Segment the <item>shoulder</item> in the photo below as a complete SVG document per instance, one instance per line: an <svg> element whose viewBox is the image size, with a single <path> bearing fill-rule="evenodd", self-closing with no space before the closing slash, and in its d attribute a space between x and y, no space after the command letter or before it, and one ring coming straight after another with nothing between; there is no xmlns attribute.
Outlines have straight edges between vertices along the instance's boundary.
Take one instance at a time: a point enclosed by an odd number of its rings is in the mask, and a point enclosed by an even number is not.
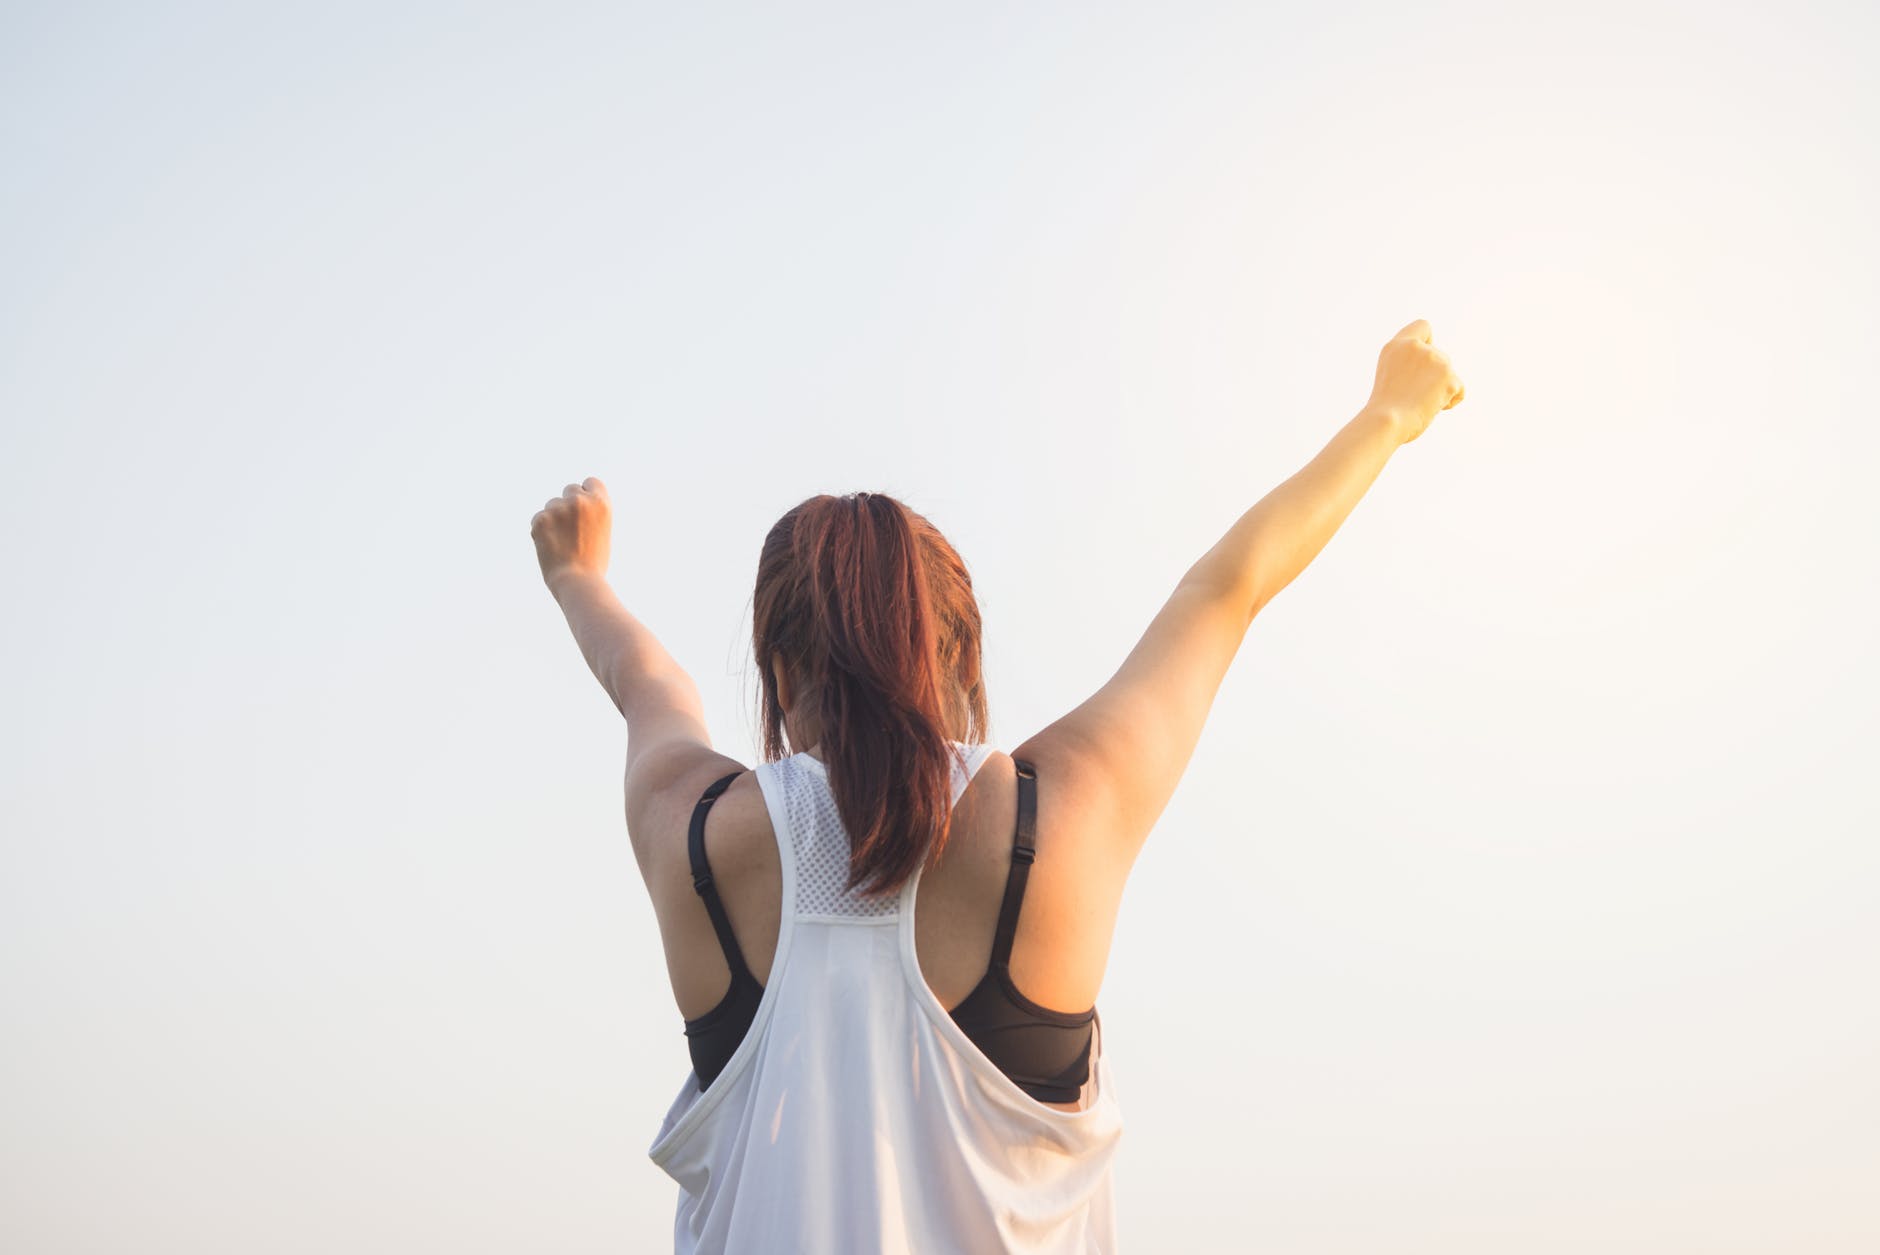
<svg viewBox="0 0 1880 1255"><path fill-rule="evenodd" d="M699 742L666 744L637 757L630 756L626 777L626 822L636 858L649 885L668 878L667 872L685 869L689 878L687 843L692 815L708 787L723 777L733 777L711 810L744 812L754 797L761 807L761 794L752 768Z"/></svg>
<svg viewBox="0 0 1880 1255"><path fill-rule="evenodd" d="M981 857L1002 870L1008 863L1017 818L1021 784L1016 767L1022 762L1033 770L1036 806L1034 839L1041 857L1064 858L1066 849L1074 848L1081 874L1109 877L1115 869L1089 857L1103 846L1091 843L1090 836L1108 822L1102 788L1087 760L1045 739L1036 739L1009 752L988 751L956 807L963 828L988 833Z"/></svg>
<svg viewBox="0 0 1880 1255"><path fill-rule="evenodd" d="M1017 788L1015 763L1029 764L1034 774L1036 801L1036 837L1040 858L1074 859L1080 876L1089 882L1088 888L1119 891L1133 860L1125 854L1118 814L1114 773L1093 749L1058 728L1048 728L1013 749L1003 772L1014 807Z"/></svg>

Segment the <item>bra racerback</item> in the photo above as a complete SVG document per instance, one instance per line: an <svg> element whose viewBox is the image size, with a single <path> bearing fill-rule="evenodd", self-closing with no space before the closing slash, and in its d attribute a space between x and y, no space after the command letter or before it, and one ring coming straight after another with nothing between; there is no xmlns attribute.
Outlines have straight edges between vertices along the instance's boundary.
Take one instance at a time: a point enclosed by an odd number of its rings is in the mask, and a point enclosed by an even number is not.
<svg viewBox="0 0 1880 1255"><path fill-rule="evenodd" d="M949 1014L966 1036L1021 1090L1043 1102L1075 1102L1088 1078L1096 1007L1075 1014L1053 1010L1030 1001L1015 987L1009 968L1018 915L1035 853L1036 777L1032 763L1014 759L1018 780L1018 804L1012 858L988 969L976 987ZM731 983L721 1003L697 1018L684 1021L684 1031L701 1091L709 1086L737 1050L753 1020L764 990L746 966L713 881L704 851L704 822L710 806L741 772L733 772L709 785L696 805L687 842L694 887L703 900L731 971Z"/></svg>

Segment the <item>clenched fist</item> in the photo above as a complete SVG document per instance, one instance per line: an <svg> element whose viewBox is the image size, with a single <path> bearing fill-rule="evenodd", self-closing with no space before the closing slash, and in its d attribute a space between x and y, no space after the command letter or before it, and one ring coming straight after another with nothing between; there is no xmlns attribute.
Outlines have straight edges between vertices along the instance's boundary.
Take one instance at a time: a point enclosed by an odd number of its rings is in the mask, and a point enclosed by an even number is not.
<svg viewBox="0 0 1880 1255"><path fill-rule="evenodd" d="M533 516L531 529L543 578L552 591L559 580L573 574L605 575L610 555L611 507L606 487L600 479L591 476L578 484L569 484L559 497L549 499L543 509Z"/></svg>
<svg viewBox="0 0 1880 1255"><path fill-rule="evenodd" d="M1374 388L1367 407L1395 414L1404 444L1414 440L1426 430L1437 412L1451 408L1464 398L1464 387L1445 354L1430 344L1432 332L1428 321L1419 319L1407 325L1383 347L1379 357Z"/></svg>

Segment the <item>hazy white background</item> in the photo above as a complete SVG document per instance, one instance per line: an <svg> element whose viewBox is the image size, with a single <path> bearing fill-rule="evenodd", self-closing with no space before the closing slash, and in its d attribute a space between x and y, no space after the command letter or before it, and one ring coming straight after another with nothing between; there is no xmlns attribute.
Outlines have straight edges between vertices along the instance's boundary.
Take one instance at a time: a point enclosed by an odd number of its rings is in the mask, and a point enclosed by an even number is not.
<svg viewBox="0 0 1880 1255"><path fill-rule="evenodd" d="M676 1189L644 1155L689 1063L621 815L623 729L539 580L528 521L566 483L599 474L617 505L612 584L699 680L721 749L755 761L749 602L760 538L782 511L815 492L889 491L929 516L966 555L983 602L995 745L1009 749L1109 677L1188 565L1364 403L1382 341L1426 316L1468 395L1393 462L1316 564L1255 621L1184 782L1135 868L1101 1000L1127 1122L1116 1177L1128 1251L1855 1253L1880 1248L1880 892L1874 386L1880 291L1877 19L1865 4L1627 4L1099 6L15 5L0 15L0 711L0 1247L20 1254L656 1250L668 1245Z"/></svg>

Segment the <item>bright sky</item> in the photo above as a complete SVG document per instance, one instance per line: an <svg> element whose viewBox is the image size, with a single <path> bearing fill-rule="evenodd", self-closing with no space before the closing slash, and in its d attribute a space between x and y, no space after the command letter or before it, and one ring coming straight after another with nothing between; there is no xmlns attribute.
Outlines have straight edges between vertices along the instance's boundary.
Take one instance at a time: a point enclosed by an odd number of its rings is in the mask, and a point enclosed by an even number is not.
<svg viewBox="0 0 1880 1255"><path fill-rule="evenodd" d="M814 492L888 491L934 520L967 559L982 600L995 746L1011 749L1108 679L1188 565L1362 406L1383 340L1424 316L1468 395L1397 456L1321 557L1255 621L1185 778L1133 872L1100 1004L1126 1121L1116 1180L1126 1250L1308 1255L1871 1251L1880 1245L1880 884L1874 386L1880 311L1880 20L1863 4L1310 5L1012 5L430 6L11 5L0 19L0 581L0 1246L58 1255L662 1250L677 1191L644 1155L690 1064L620 812L624 730L539 581L528 520L564 484L598 474L616 503L612 585L700 682L720 749L756 761L749 597L765 529Z"/></svg>

